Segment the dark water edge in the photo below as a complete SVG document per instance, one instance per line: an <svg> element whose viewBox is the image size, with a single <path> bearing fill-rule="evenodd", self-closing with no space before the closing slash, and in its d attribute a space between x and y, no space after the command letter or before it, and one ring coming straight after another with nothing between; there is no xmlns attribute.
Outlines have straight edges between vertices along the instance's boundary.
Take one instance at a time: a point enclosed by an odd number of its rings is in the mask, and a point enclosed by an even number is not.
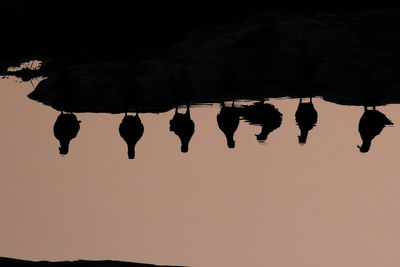
<svg viewBox="0 0 400 267"><path fill-rule="evenodd" d="M136 263L117 261L105 260L107 261L89 261L87 260L69 261L52 262L46 261L31 261L15 259L10 258L0 257L0 266L22 266L45 267L73 267L86 266L90 267L94 266L99 267L123 267L121 266L128 267L144 267L149 266L147 267L156 266L173 266L169 265L156 265L150 264Z"/></svg>
<svg viewBox="0 0 400 267"><path fill-rule="evenodd" d="M118 113L127 111L160 112L173 108L176 104L217 102L223 99L246 99L257 100L261 98L282 97L318 96L328 101L344 105L382 105L400 102L400 81L397 76L400 65L400 11L396 9L353 10L346 12L326 12L322 10L274 11L262 9L257 11L251 9L231 18L220 18L217 23L206 23L207 12L199 12L196 21L183 31L173 23L181 23L186 20L171 21L163 19L166 14L160 15L159 20L147 22L157 29L146 27L134 20L119 28L108 25L118 36L131 37L136 41L146 45L142 47L128 44L114 36L105 39L110 42L99 42L83 54L80 45L88 45L96 40L88 38L89 43L79 42L65 49L61 46L56 54L38 57L43 63L40 69L34 71L26 69L12 73L5 71L4 75L15 75L27 81L36 76L46 77L28 97L59 110L67 110L75 112L103 112ZM108 54L114 50L124 51L127 44L135 57L127 53L118 56ZM215 19L220 9L208 5L205 10L216 12ZM107 32L101 25L96 25L91 29ZM82 33L78 31L69 33L78 38ZM169 40L165 43L159 42L159 38ZM34 59L36 54L32 52L29 57ZM137 27L143 35L134 32ZM179 38L173 38L179 30ZM154 43L161 46L153 48Z"/></svg>

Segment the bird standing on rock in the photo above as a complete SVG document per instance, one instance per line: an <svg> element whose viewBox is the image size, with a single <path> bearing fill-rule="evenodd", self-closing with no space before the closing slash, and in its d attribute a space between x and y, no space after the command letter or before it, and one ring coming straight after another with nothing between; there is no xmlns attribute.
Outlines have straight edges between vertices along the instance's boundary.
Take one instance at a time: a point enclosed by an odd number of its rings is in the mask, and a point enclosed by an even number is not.
<svg viewBox="0 0 400 267"><path fill-rule="evenodd" d="M310 97L310 102L303 102L301 97L295 116L296 122L300 129L300 135L298 136L298 140L300 144L305 144L307 140L308 134L309 131L316 125L318 116L317 111L316 111L312 102L312 97Z"/></svg>
<svg viewBox="0 0 400 267"><path fill-rule="evenodd" d="M281 126L282 119L282 115L274 105L268 103L264 103L264 100L261 101L249 106L241 107L240 112L242 117L251 124L257 124L261 125L262 129L260 134L256 134L257 140L261 142L265 141L270 133Z"/></svg>
<svg viewBox="0 0 400 267"><path fill-rule="evenodd" d="M135 157L135 146L142 136L144 131L144 127L140 119L138 114L136 114L136 116L129 115L128 116L126 112L125 115L121 123L120 122L119 131L120 135L124 140L127 144L128 148L128 158L130 159L134 159Z"/></svg>
<svg viewBox="0 0 400 267"><path fill-rule="evenodd" d="M191 120L190 113L189 105L187 105L186 113L182 114L178 112L178 107L176 107L174 116L173 117L171 121L170 119L170 131L172 131L180 138L181 144L181 152L185 153L188 152L189 147L189 143L194 133L195 127L193 120Z"/></svg>
<svg viewBox="0 0 400 267"><path fill-rule="evenodd" d="M378 135L379 135L385 126L394 124L382 113L378 111L374 108L373 110L368 110L366 106L364 108L364 112L359 122L358 129L363 142L361 146L357 145L357 146L362 153L368 152L370 148L372 140Z"/></svg>
<svg viewBox="0 0 400 267"><path fill-rule="evenodd" d="M221 130L224 134L227 140L227 144L229 148L234 148L235 146L235 142L233 138L234 134L238 127L239 123L239 115L237 110L234 106L234 102L233 100L232 107L226 107L223 101L221 104L221 108L220 112L217 116L217 119L218 125Z"/></svg>
<svg viewBox="0 0 400 267"><path fill-rule="evenodd" d="M69 148L69 144L72 139L76 137L80 129L80 122L82 121L78 121L76 116L72 113L68 113L60 112L62 113L58 116L56 121L53 127L53 132L55 137L59 140L60 144L59 151L60 154L64 155L68 154Z"/></svg>

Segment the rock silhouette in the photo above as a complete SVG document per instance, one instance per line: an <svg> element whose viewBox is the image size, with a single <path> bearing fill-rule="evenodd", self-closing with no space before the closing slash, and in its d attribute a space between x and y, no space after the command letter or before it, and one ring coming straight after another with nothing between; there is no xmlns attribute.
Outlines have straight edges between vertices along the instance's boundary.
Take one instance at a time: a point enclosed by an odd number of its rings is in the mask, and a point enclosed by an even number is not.
<svg viewBox="0 0 400 267"><path fill-rule="evenodd" d="M363 142L361 146L357 145L361 153L369 152L372 140L378 135L379 135L385 126L394 124L382 113L378 111L374 108L373 110L369 110L365 106L364 112L359 122L358 128L362 141Z"/></svg>
<svg viewBox="0 0 400 267"><path fill-rule="evenodd" d="M185 153L188 152L189 147L189 143L194 133L195 129L195 125L193 121L190 116L190 109L188 104L187 106L186 113L182 114L178 112L178 107L176 107L175 113L173 117L170 121L170 131L173 131L179 138L181 142L181 152Z"/></svg>
<svg viewBox="0 0 400 267"><path fill-rule="evenodd" d="M127 144L128 148L128 158L130 159L134 159L135 157L135 146L142 136L144 131L144 127L137 113L136 116L129 115L128 116L126 112L125 115L121 123L120 122L119 131L120 135L124 140Z"/></svg>
<svg viewBox="0 0 400 267"><path fill-rule="evenodd" d="M240 109L241 116L247 121L251 124L261 125L262 129L260 133L256 135L258 141L265 141L270 133L276 129L280 127L282 120L282 114L276 109L274 105L261 101L249 106L245 106Z"/></svg>
<svg viewBox="0 0 400 267"><path fill-rule="evenodd" d="M222 101L220 113L217 116L217 122L220 129L224 134L226 138L227 142L227 146L230 148L234 148L235 147L234 134L238 127L239 123L239 114L238 110L234 107L234 102L232 103L232 107L226 107L224 103Z"/></svg>
<svg viewBox="0 0 400 267"><path fill-rule="evenodd" d="M53 128L54 135L59 141L60 142L59 153L63 155L68 154L69 148L69 144L72 139L76 137L79 131L80 127L80 121L78 121L76 115L75 115L71 113L67 113L61 112L62 113L58 116Z"/></svg>
<svg viewBox="0 0 400 267"><path fill-rule="evenodd" d="M310 96L310 102L303 102L301 97L300 99L298 107L296 112L295 115L296 122L300 129L300 134L298 137L298 142L301 144L305 144L307 140L308 134L309 131L316 125L318 116L317 111L316 111L312 102L312 98Z"/></svg>

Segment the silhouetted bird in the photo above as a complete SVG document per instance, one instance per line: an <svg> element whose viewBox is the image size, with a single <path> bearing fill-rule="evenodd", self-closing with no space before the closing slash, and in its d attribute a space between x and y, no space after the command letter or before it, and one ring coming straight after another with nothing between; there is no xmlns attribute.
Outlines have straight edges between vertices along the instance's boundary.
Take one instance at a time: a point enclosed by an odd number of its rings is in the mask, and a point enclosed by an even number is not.
<svg viewBox="0 0 400 267"><path fill-rule="evenodd" d="M312 102L312 98L310 96L310 102L305 102L307 103L302 102L302 98L300 98L300 101L296 112L295 115L296 122L300 129L300 136L298 136L298 142L301 144L305 144L307 140L308 134L309 131L316 125L318 116L317 111L316 111Z"/></svg>
<svg viewBox="0 0 400 267"><path fill-rule="evenodd" d="M271 104L265 103L261 102L258 102L252 105L240 108L240 114L244 119L252 124L261 125L262 129L260 133L256 135L258 141L265 141L270 133L276 129L280 127L282 120L282 114Z"/></svg>
<svg viewBox="0 0 400 267"><path fill-rule="evenodd" d="M189 106L188 104L187 109L185 114L178 113L178 107L176 108L175 113L173 117L170 121L170 131L172 131L180 138L181 144L181 152L185 153L188 152L189 143L194 133L195 127L193 120L191 120Z"/></svg>
<svg viewBox="0 0 400 267"><path fill-rule="evenodd" d="M372 140L378 135L379 135L385 126L394 124L382 113L374 109L369 111L365 106L363 115L360 119L358 129L363 142L361 146L357 145L357 146L362 153L368 152L370 148Z"/></svg>
<svg viewBox="0 0 400 267"><path fill-rule="evenodd" d="M128 148L128 158L130 159L134 159L135 157L135 146L142 136L144 131L144 127L137 113L136 116L129 115L128 116L126 112L125 115L121 123L120 122L119 131L120 135L124 140L127 144Z"/></svg>
<svg viewBox="0 0 400 267"><path fill-rule="evenodd" d="M69 146L70 141L77 136L78 133L80 128L80 124L78 124L82 121L78 121L76 116L74 114L70 113L66 113L60 112L62 113L58 116L53 128L54 135L59 141L60 142L59 153L63 155L68 154Z"/></svg>
<svg viewBox="0 0 400 267"><path fill-rule="evenodd" d="M233 148L235 147L234 134L238 127L239 123L239 115L238 111L234 106L234 102L232 103L232 107L226 107L224 103L222 101L220 113L217 115L217 119L218 125L221 130L224 134L227 140L227 144L229 148Z"/></svg>

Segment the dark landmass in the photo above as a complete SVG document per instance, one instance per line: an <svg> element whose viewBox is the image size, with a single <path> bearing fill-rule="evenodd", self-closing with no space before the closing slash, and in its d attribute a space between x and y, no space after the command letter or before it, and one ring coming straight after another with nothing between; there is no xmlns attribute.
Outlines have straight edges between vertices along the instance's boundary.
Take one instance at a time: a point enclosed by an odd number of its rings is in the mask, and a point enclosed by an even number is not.
<svg viewBox="0 0 400 267"><path fill-rule="evenodd" d="M28 97L59 110L79 112L103 112L118 113L127 111L158 112L169 110L177 104L186 104L190 95L190 103L216 102L225 99L256 99L278 97L318 96L335 103L347 105L381 105L400 102L398 71L400 64L400 10L387 5L381 8L356 1L348 1L345 5L302 1L283 1L260 4L244 3L188 3L175 6L170 2L161 4L150 1L137 2L130 8L125 1L52 1L21 1L5 2L3 9L8 11L0 20L4 28L5 41L0 43L0 74L17 76L26 81L38 76L46 77ZM7 71L7 67L32 59L42 60L42 68L35 70L25 68L16 72Z"/></svg>
<svg viewBox="0 0 400 267"><path fill-rule="evenodd" d="M179 89L179 95L189 95L192 103L216 102L223 98L252 99L279 97L319 96L328 101L346 105L381 105L400 102L398 71L400 64L400 10L369 10L347 13L299 12L260 12L210 28L195 28L181 40L175 44L151 52L144 59L78 63L57 68L44 64L45 74L48 78L40 83L28 97L59 110L68 110L76 112L107 112L116 113L128 111L157 112L169 110L177 104L185 104L182 98L177 97L175 86L171 86L171 79L179 81L187 87ZM65 81L66 76L74 87L61 86ZM126 99L131 99L130 105L126 106ZM75 102L65 101L72 98Z"/></svg>
<svg viewBox="0 0 400 267"><path fill-rule="evenodd" d="M41 267L78 267L82 266L89 267L141 267L162 266L160 265L144 264L139 263L135 263L116 261L112 261L108 260L104 261L89 261L85 260L71 261L62 261L58 262L40 261L36 262L32 261L21 260L9 258L0 257L0 266L7 266L14 267L12 266ZM162 265L163 266L168 266L166 265Z"/></svg>

